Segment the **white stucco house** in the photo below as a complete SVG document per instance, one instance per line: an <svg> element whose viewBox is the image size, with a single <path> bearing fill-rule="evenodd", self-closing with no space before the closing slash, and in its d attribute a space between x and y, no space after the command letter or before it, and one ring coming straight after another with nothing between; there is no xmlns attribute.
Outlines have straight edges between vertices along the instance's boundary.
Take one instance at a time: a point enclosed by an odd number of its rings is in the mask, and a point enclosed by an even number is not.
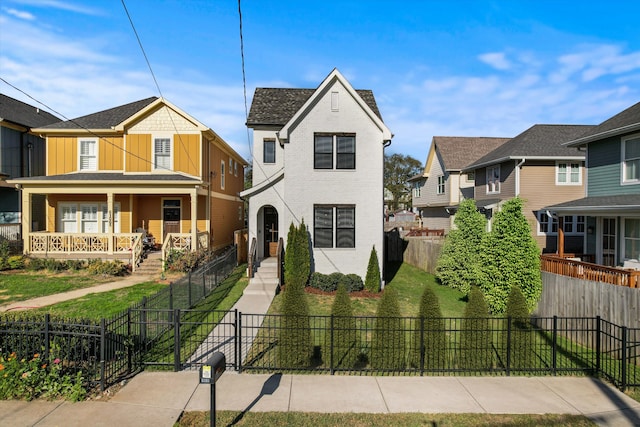
<svg viewBox="0 0 640 427"><path fill-rule="evenodd" d="M312 250L312 271L328 274L334 272L359 274L364 279L371 250L375 245L382 270L383 256L383 175L384 147L390 144L392 135L382 119L371 90L355 90L338 70L334 69L316 89L256 88L246 125L253 130L253 186L240 194L249 200L248 225L250 243L255 237L257 244L257 259L269 257L269 244L282 237L286 243L287 233L291 223L298 225L303 219L309 231Z"/></svg>

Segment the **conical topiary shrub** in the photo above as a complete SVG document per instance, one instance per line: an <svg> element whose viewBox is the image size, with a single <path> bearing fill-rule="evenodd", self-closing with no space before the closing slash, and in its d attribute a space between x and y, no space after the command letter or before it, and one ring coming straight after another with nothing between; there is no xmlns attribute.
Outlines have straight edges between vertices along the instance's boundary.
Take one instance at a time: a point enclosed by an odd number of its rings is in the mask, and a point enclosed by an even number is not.
<svg viewBox="0 0 640 427"><path fill-rule="evenodd" d="M511 288L507 301L504 324L504 329L502 333L502 356L503 364L508 366L513 369L533 368L533 351L532 334L529 313L526 301L518 285Z"/></svg>
<svg viewBox="0 0 640 427"><path fill-rule="evenodd" d="M460 356L459 363L460 367L464 369L482 371L490 369L493 363L493 356L491 342L488 307L480 289L476 287L472 287L469 297L469 301L465 309L464 316L462 323L460 341Z"/></svg>
<svg viewBox="0 0 640 427"><path fill-rule="evenodd" d="M433 290L428 286L426 286L422 295L419 308L418 317L416 321L412 352L412 366L429 370L440 370L446 368L447 339L444 322L437 297Z"/></svg>
<svg viewBox="0 0 640 427"><path fill-rule="evenodd" d="M332 315L332 333L326 335L330 340L333 336L333 368L352 368L357 360L359 350L356 327L356 321L353 316L350 298L343 283L340 283L332 305L331 313ZM331 342L329 342L329 349L331 346Z"/></svg>
<svg viewBox="0 0 640 427"><path fill-rule="evenodd" d="M383 370L402 370L405 366L405 342L402 318L400 318L400 312L397 293L394 288L386 288L378 304L376 316L376 322L373 333L371 348L371 364L373 368Z"/></svg>
<svg viewBox="0 0 640 427"><path fill-rule="evenodd" d="M374 245L372 249L369 260L367 270L364 286L367 291L372 292L379 292L380 290L381 278L379 264L376 250Z"/></svg>

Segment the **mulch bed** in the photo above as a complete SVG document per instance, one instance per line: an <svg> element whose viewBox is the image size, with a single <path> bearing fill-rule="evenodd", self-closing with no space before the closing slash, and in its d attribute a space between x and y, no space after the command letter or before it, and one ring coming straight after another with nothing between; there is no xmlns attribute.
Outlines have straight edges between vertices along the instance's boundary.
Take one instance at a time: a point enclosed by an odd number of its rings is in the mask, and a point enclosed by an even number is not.
<svg viewBox="0 0 640 427"><path fill-rule="evenodd" d="M383 292L372 293L374 292L363 290L361 291L357 291L349 293L349 296L355 298L380 298ZM305 292L311 294L320 295L331 296L335 295L337 291L325 291L315 288L308 286L305 287Z"/></svg>

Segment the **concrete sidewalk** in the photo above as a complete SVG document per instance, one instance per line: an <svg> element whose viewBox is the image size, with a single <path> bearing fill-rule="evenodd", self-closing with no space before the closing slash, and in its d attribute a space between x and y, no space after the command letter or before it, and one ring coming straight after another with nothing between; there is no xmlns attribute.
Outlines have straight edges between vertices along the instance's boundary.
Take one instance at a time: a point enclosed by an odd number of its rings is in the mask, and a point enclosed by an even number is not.
<svg viewBox="0 0 640 427"><path fill-rule="evenodd" d="M399 413L410 412L427 413L562 414L583 414L601 426L640 426L640 404L617 390L597 379L578 377L394 377L321 375L241 374L226 372L216 384L217 410L255 411ZM108 401L89 401L80 403L0 401L0 425L23 426L152 426L172 426L184 411L208 411L210 407L210 386L198 384L198 374L195 370L176 373L145 372L135 377Z"/></svg>

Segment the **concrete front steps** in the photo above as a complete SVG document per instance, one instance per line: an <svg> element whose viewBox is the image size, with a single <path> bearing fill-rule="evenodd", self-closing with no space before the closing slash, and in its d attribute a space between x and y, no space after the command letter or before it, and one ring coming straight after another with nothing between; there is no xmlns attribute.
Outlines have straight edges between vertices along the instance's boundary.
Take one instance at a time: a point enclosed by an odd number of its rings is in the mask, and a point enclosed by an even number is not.
<svg viewBox="0 0 640 427"><path fill-rule="evenodd" d="M260 261L258 269L254 274L254 277L250 279L248 286L244 289L244 295L261 295L268 296L272 298L275 296L278 285L277 257L269 257L271 258L266 258Z"/></svg>
<svg viewBox="0 0 640 427"><path fill-rule="evenodd" d="M147 253L147 257L143 259L140 264L132 275L137 276L156 276L161 274L163 265L162 260L162 251L152 251Z"/></svg>

